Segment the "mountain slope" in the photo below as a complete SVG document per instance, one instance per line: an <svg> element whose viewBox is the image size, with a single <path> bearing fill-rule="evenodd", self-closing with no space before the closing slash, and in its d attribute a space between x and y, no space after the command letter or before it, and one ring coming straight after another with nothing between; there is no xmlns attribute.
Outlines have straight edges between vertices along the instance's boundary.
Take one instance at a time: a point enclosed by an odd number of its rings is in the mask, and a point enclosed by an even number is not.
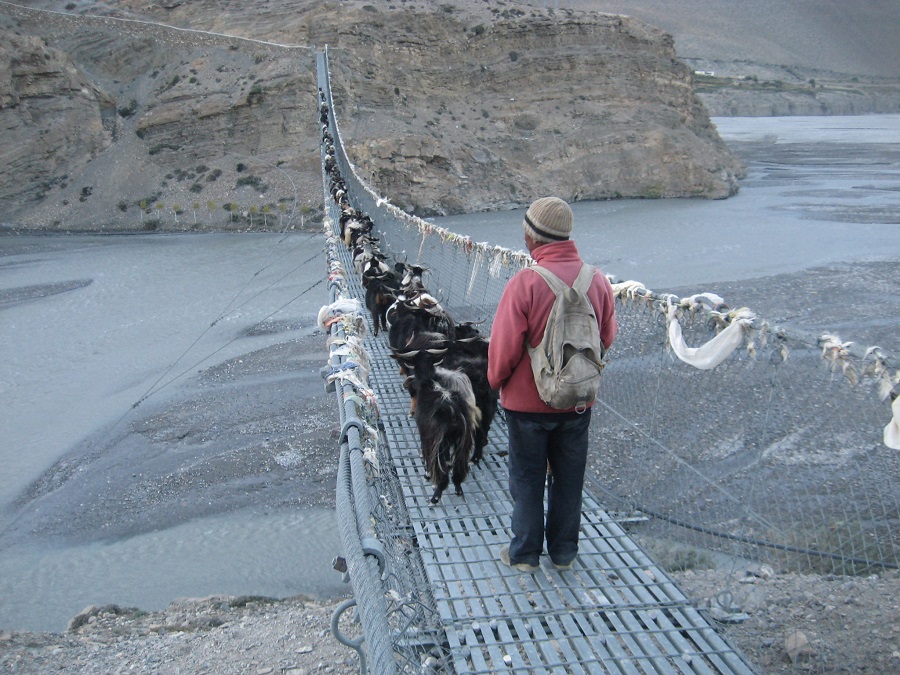
<svg viewBox="0 0 900 675"><path fill-rule="evenodd" d="M630 15L673 34L678 56L690 62L699 61L719 64L719 69L727 73L728 64L745 71L749 64L792 68L810 72L894 78L900 77L900 42L897 38L897 30L900 25L900 4L892 0L817 0L813 2L798 0L754 0L750 3L721 0L561 0L561 6Z"/></svg>

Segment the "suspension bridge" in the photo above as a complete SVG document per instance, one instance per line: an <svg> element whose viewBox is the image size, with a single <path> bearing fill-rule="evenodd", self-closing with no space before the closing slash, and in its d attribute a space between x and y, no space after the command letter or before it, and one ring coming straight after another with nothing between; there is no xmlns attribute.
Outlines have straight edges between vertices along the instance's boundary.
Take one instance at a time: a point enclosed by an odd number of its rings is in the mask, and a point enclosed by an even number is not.
<svg viewBox="0 0 900 675"><path fill-rule="evenodd" d="M341 425L336 507L345 557L337 562L354 592L333 616L332 629L338 639L358 652L363 673L752 673L758 670L729 641L727 626L680 589L660 561L659 541L710 550L731 559L770 563L788 571L857 575L897 569L900 562L900 453L888 443L889 429L898 430L898 358L880 350L844 342L834 335L810 335L772 325L751 314L733 311L706 293L684 299L652 291L635 282L615 282L620 330L595 410L580 552L573 570L557 571L545 559L536 575L520 574L499 563L497 549L509 541L510 499L506 488L505 427L501 418L492 426L485 458L465 482L465 500L448 493L436 507L429 504L430 488L423 476L417 431L407 412L409 403L383 337L374 337L364 314L346 311L346 301L363 298L346 246L336 236L339 215L323 170L330 316L329 361L322 374L334 389ZM383 249L395 257L423 263L429 270L428 285L458 320L478 320L486 332L506 280L529 262L523 254L475 242L402 212L362 183L344 151L328 77L327 54L316 54L319 86L326 98L337 163L356 209L374 218ZM733 326L741 327L739 344L709 369L690 364L688 346L711 342ZM313 49L219 36L275 49ZM349 615L354 614L362 634L348 635ZM87 16L79 19L104 25L120 19ZM132 24L175 31L183 29L128 20Z"/></svg>
<svg viewBox="0 0 900 675"><path fill-rule="evenodd" d="M403 390L384 339L373 338L364 340L371 402L378 415L367 422L358 409L360 382L336 378L343 430L337 500L348 567L367 644L346 640L380 673L429 668L459 672L752 672L752 668L736 653L591 496L585 495L581 551L574 570L559 573L546 563L536 575L520 575L500 565L496 551L509 538L510 500L505 490L502 419L493 425L485 460L467 483L465 500L448 498L436 506L429 505L428 485L423 479L417 429L408 416L408 394ZM333 279L331 300L365 297L346 248L333 236L328 247ZM360 355L345 349L332 358L333 373L342 365ZM324 53L319 60L319 90L330 92ZM346 331L355 332L350 323L334 329L339 345L346 345ZM333 200L325 195L332 227L340 219ZM373 436L380 455L364 450L366 436ZM341 151L343 170L349 172L349 164ZM389 488L372 490L372 482ZM332 136L340 137L332 121Z"/></svg>
<svg viewBox="0 0 900 675"><path fill-rule="evenodd" d="M498 562L498 549L509 541L511 500L506 488L506 428L501 418L492 425L485 459L467 478L464 498L449 494L436 506L429 505L430 487L424 478L417 428L408 415L409 400L383 334L377 338L358 307L365 294L346 246L337 235L340 214L323 171L330 297L331 357L323 373L335 388L342 425L337 508L345 556L339 563L355 593L334 615L333 630L340 641L358 650L362 671L488 673L752 673L758 670L729 641L724 627L685 595L638 541L675 540L742 559L771 562L790 569L853 574L898 567L897 453L884 446L891 421L889 392L898 382L896 359L875 348L863 350L834 336L803 335L767 324L748 310L732 311L710 293L682 298L655 293L634 282L615 283L620 333L599 394L583 516L579 555L572 571L558 571L545 559L536 575L518 573ZM343 149L324 53L317 54L318 82L335 159L353 207L373 220L381 249L396 259L422 263L429 269L428 286L455 319L489 322L507 279L529 262L522 253L477 243L411 216L379 197L359 179ZM342 616L354 607L363 634L350 639L341 627Z"/></svg>

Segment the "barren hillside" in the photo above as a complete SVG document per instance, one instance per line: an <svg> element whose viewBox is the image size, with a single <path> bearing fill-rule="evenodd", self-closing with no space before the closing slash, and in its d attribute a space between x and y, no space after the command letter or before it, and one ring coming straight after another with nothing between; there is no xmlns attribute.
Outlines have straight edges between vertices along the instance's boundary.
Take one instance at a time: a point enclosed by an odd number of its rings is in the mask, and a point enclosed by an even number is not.
<svg viewBox="0 0 900 675"><path fill-rule="evenodd" d="M350 155L374 187L411 212L427 215L516 207L529 201L539 185L569 199L700 196L719 199L734 193L742 167L718 136L700 100L691 92L691 71L676 59L669 36L636 20L607 15L512 6L498 13L423 3L405 6L273 0L258 12L239 2L146 3L125 0L102 3L70 3L71 11L46 13L0 5L0 28L7 38L0 54L12 75L0 92L7 161L0 171L0 219L27 226L60 229L259 227L272 214L317 202L319 136L313 51L329 46L338 117Z"/></svg>
<svg viewBox="0 0 900 675"><path fill-rule="evenodd" d="M900 76L900 46L897 39L897 27L900 23L900 4L891 0L818 0L811 2L792 0L755 0L738 4L730 0L681 0L674 2L663 0L560 0L560 5L630 15L673 34L678 57L691 63L706 64L725 73L733 68L735 72L769 67L823 74L893 78Z"/></svg>

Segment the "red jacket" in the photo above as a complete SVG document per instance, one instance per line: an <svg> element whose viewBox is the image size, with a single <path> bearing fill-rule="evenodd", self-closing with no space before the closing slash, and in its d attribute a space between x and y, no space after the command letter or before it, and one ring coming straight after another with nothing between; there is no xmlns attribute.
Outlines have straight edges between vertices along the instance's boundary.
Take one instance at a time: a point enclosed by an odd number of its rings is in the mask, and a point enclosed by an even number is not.
<svg viewBox="0 0 900 675"><path fill-rule="evenodd" d="M531 368L531 362L525 343L535 347L540 343L555 296L549 286L537 272L526 268L520 271L510 279L499 302L491 331L488 362L488 377L491 387L500 390L500 403L506 409L523 412L561 412L546 405L539 397ZM531 255L537 263L553 272L568 285L573 284L583 262L572 240L545 244L535 249ZM617 333L613 291L607 278L597 269L588 293L598 319L601 340L607 349L611 346Z"/></svg>

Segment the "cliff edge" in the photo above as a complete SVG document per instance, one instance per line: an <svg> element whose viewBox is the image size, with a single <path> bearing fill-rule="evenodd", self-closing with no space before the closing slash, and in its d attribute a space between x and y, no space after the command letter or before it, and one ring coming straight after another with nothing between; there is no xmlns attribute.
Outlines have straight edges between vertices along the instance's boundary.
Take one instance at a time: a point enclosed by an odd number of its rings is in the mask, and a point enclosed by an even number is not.
<svg viewBox="0 0 900 675"><path fill-rule="evenodd" d="M236 1L150 2L70 2L64 12L0 4L0 60L9 76L0 85L0 112L7 160L0 169L0 221L19 227L65 230L258 229L298 223L303 212L314 214L321 199L314 52L328 45L338 120L349 153L364 179L399 206L423 216L518 207L540 194L553 193L570 200L624 197L726 197L735 192L742 167L721 140L692 87L692 71L676 57L671 37L634 19L596 13L507 5L503 9L425 2L395 5L277 0L247 6Z"/></svg>

